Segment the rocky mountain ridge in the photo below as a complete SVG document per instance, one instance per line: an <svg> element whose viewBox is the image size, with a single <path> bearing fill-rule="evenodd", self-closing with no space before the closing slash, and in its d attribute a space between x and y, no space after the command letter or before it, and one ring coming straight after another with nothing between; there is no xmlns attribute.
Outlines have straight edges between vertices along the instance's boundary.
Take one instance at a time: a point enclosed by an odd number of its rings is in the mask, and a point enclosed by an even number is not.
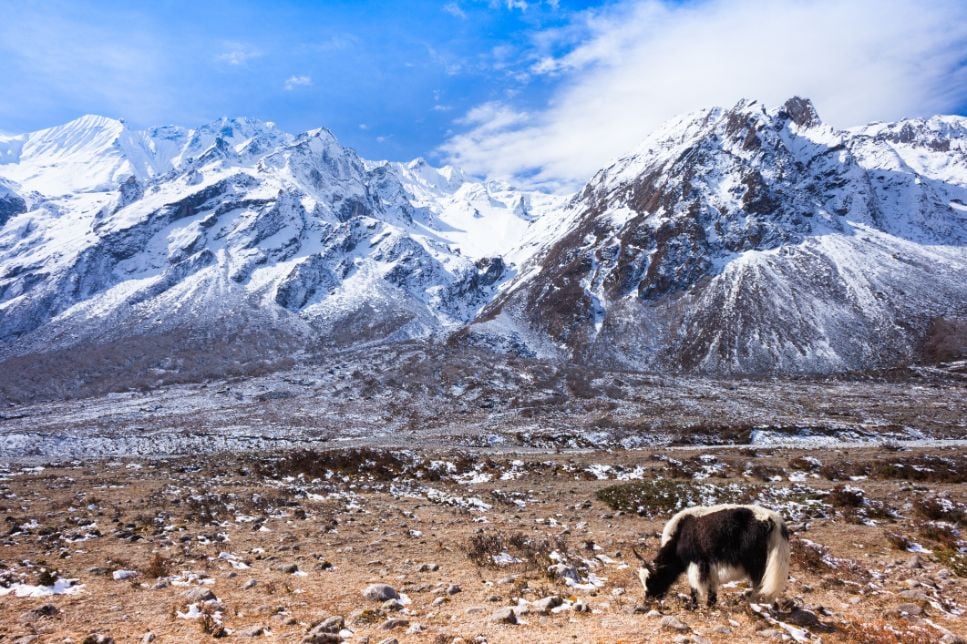
<svg viewBox="0 0 967 644"><path fill-rule="evenodd" d="M967 118L914 119L841 131L824 124L810 101L795 98L772 110L752 100L686 115L661 127L634 151L596 174L573 198L549 195L466 177L454 168L434 168L421 159L408 163L363 160L323 128L294 136L252 119L223 119L192 130L170 126L135 132L118 120L88 115L62 126L0 140L0 359L95 348L102 360L117 362L116 347L149 346L131 368L179 369L180 352L240 363L264 355L295 357L299 352L423 338L542 358L641 369L726 374L851 371L963 355L967 310Z"/></svg>
<svg viewBox="0 0 967 644"><path fill-rule="evenodd" d="M365 162L323 128L292 136L271 125L247 119L223 119L194 130L169 127L136 132L115 120L87 115L63 126L0 141L1 208L6 220L0 232L0 339L7 355L187 328L206 328L217 324L335 345L365 341L421 337L468 321L510 271L492 243L472 243L476 220L498 221L513 236L560 201L559 197L513 191L506 185L468 181L451 169L434 170L422 162L401 164Z"/></svg>
<svg viewBox="0 0 967 644"><path fill-rule="evenodd" d="M717 108L686 115L661 127L630 155L597 173L566 209L569 222L461 335L469 341L559 358L621 365L631 369L693 371L717 374L842 371L885 366L919 359L924 341L939 324L953 324L950 343L958 355L966 346L963 322L967 304L967 118L935 117L840 131L822 123L811 102L796 97L775 110L747 100L728 110Z"/></svg>

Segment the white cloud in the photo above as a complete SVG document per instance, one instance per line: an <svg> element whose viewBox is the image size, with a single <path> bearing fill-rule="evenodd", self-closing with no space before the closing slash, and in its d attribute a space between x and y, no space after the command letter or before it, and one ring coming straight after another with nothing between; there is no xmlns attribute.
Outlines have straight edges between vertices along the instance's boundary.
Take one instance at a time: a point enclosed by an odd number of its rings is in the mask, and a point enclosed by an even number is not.
<svg viewBox="0 0 967 644"><path fill-rule="evenodd" d="M507 102L491 102L478 106L457 122L466 129L450 138L439 150L448 160L475 174L505 178L526 176L536 185L580 182L614 158L629 151L662 121L681 113L713 105L730 106L741 98L754 98L776 106L792 95L812 97L822 118L836 126L846 127L867 122L948 111L967 100L967 4L959 0L939 0L926 4L912 0L775 0L767 4L751 0L712 0L678 4L656 0L626 1L603 12L585 12L571 28L534 34L534 43L553 44L555 38L573 39L576 31L584 37L562 56L546 56L530 67L531 74L555 74L559 87L543 108L524 111Z"/></svg>
<svg viewBox="0 0 967 644"><path fill-rule="evenodd" d="M466 19L467 15L456 2L451 2L443 5L443 11L461 19Z"/></svg>
<svg viewBox="0 0 967 644"><path fill-rule="evenodd" d="M225 50L220 53L215 58L220 62L235 66L243 65L250 60L260 57L263 54L258 50L242 43L226 43Z"/></svg>
<svg viewBox="0 0 967 644"><path fill-rule="evenodd" d="M291 91L299 87L311 86L312 82L311 76L306 75L292 75L284 82L284 89L287 91Z"/></svg>

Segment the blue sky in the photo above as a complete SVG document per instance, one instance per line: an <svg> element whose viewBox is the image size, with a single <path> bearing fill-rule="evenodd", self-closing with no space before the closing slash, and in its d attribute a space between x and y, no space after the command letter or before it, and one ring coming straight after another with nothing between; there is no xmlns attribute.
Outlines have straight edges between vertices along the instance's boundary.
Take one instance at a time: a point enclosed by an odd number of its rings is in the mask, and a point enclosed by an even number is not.
<svg viewBox="0 0 967 644"><path fill-rule="evenodd" d="M594 2L449 2L443 1L205 2L77 2L1 5L0 56L5 99L0 104L0 129L14 133L49 126L89 112L125 118L138 127L172 122L192 126L225 115L244 115L273 121L293 132L326 125L366 156L407 158L430 152L444 140L457 117L479 103L527 94L527 101L542 101L551 79L525 75L538 56L556 53L554 44L543 49L530 40L530 34L566 25L571 17Z"/></svg>
<svg viewBox="0 0 967 644"><path fill-rule="evenodd" d="M425 155L437 163L452 162L477 175L508 178L551 189L573 186L611 158L631 150L654 126L676 114L710 105L730 105L743 96L775 104L794 94L812 96L822 116L837 127L940 112L964 114L967 107L967 2L939 0L926 4L909 0L774 0L768 4L751 0L613 0L606 2L499 0L260 2L242 1L0 2L0 131L19 132L50 126L89 112L124 118L137 127L170 123L193 126L224 116L243 115L273 121L292 133L324 125L367 158L404 159Z"/></svg>

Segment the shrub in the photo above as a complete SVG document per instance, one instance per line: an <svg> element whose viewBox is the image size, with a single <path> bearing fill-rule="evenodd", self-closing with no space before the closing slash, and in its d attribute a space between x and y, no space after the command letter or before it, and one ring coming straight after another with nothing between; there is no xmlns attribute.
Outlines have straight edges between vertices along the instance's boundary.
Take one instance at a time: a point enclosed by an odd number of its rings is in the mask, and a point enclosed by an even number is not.
<svg viewBox="0 0 967 644"><path fill-rule="evenodd" d="M482 567L495 565L493 557L504 551L504 541L501 533L486 532L481 533L477 533L471 536L465 550L468 557L475 565Z"/></svg>
<svg viewBox="0 0 967 644"><path fill-rule="evenodd" d="M167 576L170 572L172 565L172 561L164 557L159 553L156 553L144 570L146 577L151 578L158 578Z"/></svg>
<svg viewBox="0 0 967 644"><path fill-rule="evenodd" d="M551 558L551 553L556 551L565 557L568 550L568 545L565 537L561 535L553 539L529 537L521 533L507 535L497 532L481 532L472 535L465 549L468 558L476 565L482 567L497 567L494 557L505 552L519 561L521 565L530 570L545 573L548 567L556 561Z"/></svg>
<svg viewBox="0 0 967 644"><path fill-rule="evenodd" d="M931 521L920 524L917 532L924 538L935 542L949 548L958 548L960 540L960 533L953 525L941 522L936 522Z"/></svg>
<svg viewBox="0 0 967 644"><path fill-rule="evenodd" d="M955 548L943 547L934 551L935 555L940 562L953 573L960 577L967 577L967 552L963 552Z"/></svg>
<svg viewBox="0 0 967 644"><path fill-rule="evenodd" d="M650 517L669 514L687 507L703 504L722 503L747 503L754 499L759 490L754 487L727 486L662 479L652 479L609 486L598 491L596 495L597 499L607 504L611 509L637 513L641 516Z"/></svg>
<svg viewBox="0 0 967 644"><path fill-rule="evenodd" d="M913 544L912 540L906 536L899 533L891 532L886 532L885 537L890 544L896 549L902 551L907 551Z"/></svg>
<svg viewBox="0 0 967 644"><path fill-rule="evenodd" d="M945 521L957 525L963 524L967 512L967 507L944 496L930 496L917 499L913 502L913 508L916 515L929 521Z"/></svg>
<svg viewBox="0 0 967 644"><path fill-rule="evenodd" d="M865 495L862 489L841 485L836 485L830 493L828 498L830 502L834 507L843 508L857 508L864 505Z"/></svg>

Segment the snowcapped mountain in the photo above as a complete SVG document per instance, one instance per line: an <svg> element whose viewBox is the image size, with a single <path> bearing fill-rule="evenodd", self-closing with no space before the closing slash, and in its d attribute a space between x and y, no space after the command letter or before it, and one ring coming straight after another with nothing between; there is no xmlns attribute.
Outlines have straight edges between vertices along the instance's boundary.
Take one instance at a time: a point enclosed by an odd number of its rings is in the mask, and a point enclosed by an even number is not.
<svg viewBox="0 0 967 644"><path fill-rule="evenodd" d="M652 134L635 152L597 173L567 208L558 231L461 336L465 341L533 354L623 365L633 369L698 371L717 374L847 370L892 365L922 358L926 346L940 345L957 353L967 348L967 119L956 117L914 119L841 131L823 124L810 101L795 97L776 110L745 100L729 110L713 108L676 119Z"/></svg>
<svg viewBox="0 0 967 644"><path fill-rule="evenodd" d="M747 101L683 116L657 130L632 153L599 172L573 198L522 191L500 182L470 180L455 168L362 159L323 128L292 136L267 122L225 118L195 129L165 127L136 131L116 120L89 115L55 128L0 139L0 360L40 354L69 355L83 368L97 361L110 368L188 372L183 355L211 364L205 374L217 374L249 359L372 342L437 337L502 351L645 370L691 371L718 374L829 371L870 368L963 354L967 344L967 118L914 119L841 131L823 124L809 100L794 98L775 110ZM31 376L43 380L53 361Z"/></svg>
<svg viewBox="0 0 967 644"><path fill-rule="evenodd" d="M365 162L323 128L292 136L267 123L244 119L223 119L190 131L172 126L133 132L122 121L87 115L64 125L0 141L0 338L6 356L189 328L202 333L216 325L228 334L256 329L260 335L289 336L301 343L340 345L374 340L419 337L466 323L492 297L497 285L514 273L501 246L562 200L551 196L513 191L506 185L473 183L451 169L436 170L421 162L402 164ZM500 235L481 237L489 226Z"/></svg>

